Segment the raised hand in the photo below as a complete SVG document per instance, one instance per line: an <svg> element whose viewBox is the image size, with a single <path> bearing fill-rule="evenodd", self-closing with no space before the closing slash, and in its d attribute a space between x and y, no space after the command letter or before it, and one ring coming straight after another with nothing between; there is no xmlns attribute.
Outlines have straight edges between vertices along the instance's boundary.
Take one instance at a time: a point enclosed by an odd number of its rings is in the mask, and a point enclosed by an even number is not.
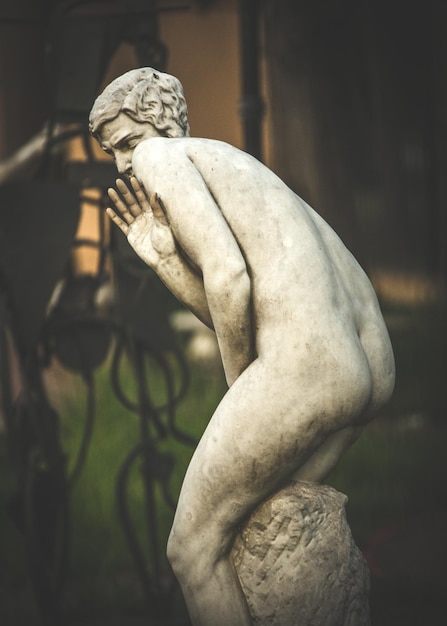
<svg viewBox="0 0 447 626"><path fill-rule="evenodd" d="M119 193L111 187L108 191L109 197L117 210L108 207L106 211L109 216L127 237L128 241L140 258L150 266L155 269L161 261L177 253L175 241L161 200L155 192L149 198L134 176L130 180L133 193L122 179L116 179L116 185Z"/></svg>

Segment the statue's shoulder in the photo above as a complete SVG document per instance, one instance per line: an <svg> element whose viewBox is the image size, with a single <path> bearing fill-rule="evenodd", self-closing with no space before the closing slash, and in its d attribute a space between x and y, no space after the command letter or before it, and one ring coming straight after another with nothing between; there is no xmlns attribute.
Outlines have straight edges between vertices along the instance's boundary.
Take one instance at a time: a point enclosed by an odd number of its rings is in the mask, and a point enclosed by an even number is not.
<svg viewBox="0 0 447 626"><path fill-rule="evenodd" d="M240 153L241 151L231 145L221 141L207 138L187 137L174 138L158 137L153 137L144 140L135 148L133 159L134 167L143 162L147 165L149 164L154 167L159 167L165 165L168 159L171 162L186 158L193 159L198 156L217 156L224 153Z"/></svg>
<svg viewBox="0 0 447 626"><path fill-rule="evenodd" d="M134 159L147 158L153 158L158 161L162 158L169 156L172 158L185 156L191 148L198 140L194 138L186 137L177 138L157 137L153 137L141 141L135 149L134 154Z"/></svg>
<svg viewBox="0 0 447 626"><path fill-rule="evenodd" d="M140 142L136 147L134 152L134 156L145 155L152 154L152 153L156 154L165 151L171 151L174 149L179 150L180 148L179 144L177 139L168 138L164 137L151 137L153 138L146 139Z"/></svg>
<svg viewBox="0 0 447 626"><path fill-rule="evenodd" d="M181 144L175 139L160 137L156 137L142 140L135 149L132 158L132 163L135 173L144 171L148 168L156 171L166 167L168 163L176 162L185 155L185 151Z"/></svg>

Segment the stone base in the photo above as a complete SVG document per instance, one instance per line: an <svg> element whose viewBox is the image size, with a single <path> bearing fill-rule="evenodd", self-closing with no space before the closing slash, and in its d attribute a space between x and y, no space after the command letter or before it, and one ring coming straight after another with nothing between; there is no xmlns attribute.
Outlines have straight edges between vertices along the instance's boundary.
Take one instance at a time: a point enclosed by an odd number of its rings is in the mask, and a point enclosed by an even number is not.
<svg viewBox="0 0 447 626"><path fill-rule="evenodd" d="M346 496L328 486L294 481L266 501L255 511L236 539L232 554L233 560L251 611L254 625L260 626L369 626L369 573L365 559L354 542L345 515Z"/></svg>

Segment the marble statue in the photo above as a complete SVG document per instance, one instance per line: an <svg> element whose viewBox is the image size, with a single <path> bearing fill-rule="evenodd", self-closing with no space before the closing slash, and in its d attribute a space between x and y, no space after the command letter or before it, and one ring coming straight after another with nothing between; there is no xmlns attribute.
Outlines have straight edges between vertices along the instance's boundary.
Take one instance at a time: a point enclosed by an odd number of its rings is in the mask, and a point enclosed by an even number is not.
<svg viewBox="0 0 447 626"><path fill-rule="evenodd" d="M120 178L109 192L112 205L106 212L126 236L133 249L158 275L176 297L216 333L228 389L207 426L190 463L182 487L168 545L168 557L181 586L194 626L243 626L263 622L254 615L239 576L234 554L236 536L255 510L289 483L320 484L382 405L390 398L394 383L394 360L388 334L371 282L330 226L263 164L241 150L217 140L190 137L186 104L180 82L175 77L147 68L133 70L114 80L95 101L90 116L90 129L104 150L114 157L119 172L128 177L129 186ZM295 582L296 589L307 584L305 579Z"/></svg>

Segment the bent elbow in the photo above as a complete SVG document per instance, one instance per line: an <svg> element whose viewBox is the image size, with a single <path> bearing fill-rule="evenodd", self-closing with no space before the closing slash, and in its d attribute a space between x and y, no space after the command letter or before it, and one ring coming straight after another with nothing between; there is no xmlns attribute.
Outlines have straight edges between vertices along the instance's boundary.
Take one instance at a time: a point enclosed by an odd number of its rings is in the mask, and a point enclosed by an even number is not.
<svg viewBox="0 0 447 626"><path fill-rule="evenodd" d="M208 272L204 272L204 279L205 289L208 297L217 297L222 302L228 299L237 301L250 299L251 281L244 262L237 262L235 263L222 263L218 268Z"/></svg>

